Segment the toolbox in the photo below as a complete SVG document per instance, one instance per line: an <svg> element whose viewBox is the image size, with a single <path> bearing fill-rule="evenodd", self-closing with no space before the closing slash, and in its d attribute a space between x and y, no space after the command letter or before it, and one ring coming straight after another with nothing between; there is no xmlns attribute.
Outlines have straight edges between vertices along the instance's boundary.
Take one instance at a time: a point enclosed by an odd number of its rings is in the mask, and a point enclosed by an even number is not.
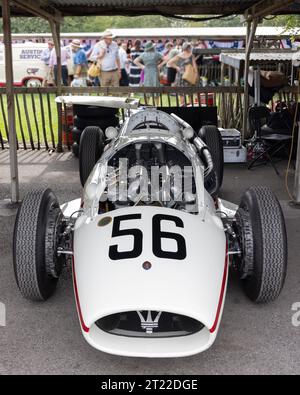
<svg viewBox="0 0 300 395"><path fill-rule="evenodd" d="M223 128L219 129L221 134L224 148L241 147L242 145L241 137L241 133L236 129L221 129Z"/></svg>
<svg viewBox="0 0 300 395"><path fill-rule="evenodd" d="M247 161L247 151L246 147L242 146L243 147L229 148L224 148L224 163L246 163Z"/></svg>

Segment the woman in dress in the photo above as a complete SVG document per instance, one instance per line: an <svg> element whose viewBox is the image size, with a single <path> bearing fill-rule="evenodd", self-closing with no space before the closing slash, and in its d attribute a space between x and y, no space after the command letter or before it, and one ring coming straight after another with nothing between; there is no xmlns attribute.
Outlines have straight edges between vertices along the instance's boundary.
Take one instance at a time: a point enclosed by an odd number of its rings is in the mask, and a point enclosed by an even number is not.
<svg viewBox="0 0 300 395"><path fill-rule="evenodd" d="M176 86L181 87L189 87L194 86L190 84L190 83L183 79L186 69L187 65L191 65L197 73L198 69L195 56L193 54L193 48L191 43L184 43L182 47L182 51L178 55L174 57L168 62L167 66L173 68L177 71ZM182 104L185 104L185 97L182 97ZM192 102L192 97L191 100Z"/></svg>
<svg viewBox="0 0 300 395"><path fill-rule="evenodd" d="M129 81L129 86L132 87L140 87L141 75L142 70L133 62L143 53L143 49L141 47L141 42L140 40L136 40L134 46L131 50L130 56L131 64L130 62Z"/></svg>
<svg viewBox="0 0 300 395"><path fill-rule="evenodd" d="M144 71L144 87L160 87L159 76L159 66L163 61L163 57L160 53L155 50L155 46L153 42L149 41L144 47L145 52L137 58L135 59L134 63L139 69ZM160 98L156 95L158 100Z"/></svg>

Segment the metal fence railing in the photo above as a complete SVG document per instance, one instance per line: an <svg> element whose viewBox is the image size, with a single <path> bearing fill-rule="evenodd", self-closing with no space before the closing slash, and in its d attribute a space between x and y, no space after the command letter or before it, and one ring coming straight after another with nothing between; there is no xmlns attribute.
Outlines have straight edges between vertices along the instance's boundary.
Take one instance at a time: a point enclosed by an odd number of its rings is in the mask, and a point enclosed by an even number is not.
<svg viewBox="0 0 300 395"><path fill-rule="evenodd" d="M15 110L18 149L25 149L38 150L43 149L52 150L61 149L66 145L69 149L71 145L72 115L72 108L68 108L64 105L56 105L55 100L58 90L54 87L49 88L15 88ZM241 129L243 122L243 88L236 86L220 86L216 87L198 87L176 88L172 87L152 88L131 88L127 87L113 88L101 88L97 87L79 88L62 87L62 94L85 95L97 95L135 97L139 98L142 104L159 107L190 106L218 106L219 127ZM9 147L9 137L6 104L6 97L5 88L0 88L0 150ZM277 95L279 100L287 102L297 99L297 89L290 88Z"/></svg>
<svg viewBox="0 0 300 395"><path fill-rule="evenodd" d="M58 120L57 109L55 101L56 93L56 89L52 89L47 88L39 90L33 89L23 89L19 88L15 90L15 112L17 136L17 142L18 148L29 149L56 149L58 138L57 134L58 126ZM6 98L5 89L1 87L0 92L0 147L3 149L9 145L9 136L7 115L6 106Z"/></svg>

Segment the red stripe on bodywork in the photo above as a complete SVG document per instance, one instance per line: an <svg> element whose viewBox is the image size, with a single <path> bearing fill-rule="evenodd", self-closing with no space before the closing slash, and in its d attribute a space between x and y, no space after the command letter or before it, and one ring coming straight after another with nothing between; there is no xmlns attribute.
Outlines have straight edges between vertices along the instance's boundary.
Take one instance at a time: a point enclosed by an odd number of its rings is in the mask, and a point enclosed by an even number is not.
<svg viewBox="0 0 300 395"><path fill-rule="evenodd" d="M85 325L84 320L82 314L79 298L78 294L78 290L77 286L75 270L74 257L73 257L72 261L73 275L73 279L75 296L76 300L77 308L80 320L81 325L84 332L88 333L90 329Z"/></svg>
<svg viewBox="0 0 300 395"><path fill-rule="evenodd" d="M223 303L225 290L226 286L228 270L228 247L226 242L226 250L225 261L224 272L223 277L221 290L217 312L215 321L213 326L210 330L210 333L214 333L216 330L217 329L221 311Z"/></svg>
<svg viewBox="0 0 300 395"><path fill-rule="evenodd" d="M21 82L17 83L14 83L13 86L16 87L22 87L23 85L23 83ZM0 85L0 87L6 87L6 83L5 82L1 82Z"/></svg>

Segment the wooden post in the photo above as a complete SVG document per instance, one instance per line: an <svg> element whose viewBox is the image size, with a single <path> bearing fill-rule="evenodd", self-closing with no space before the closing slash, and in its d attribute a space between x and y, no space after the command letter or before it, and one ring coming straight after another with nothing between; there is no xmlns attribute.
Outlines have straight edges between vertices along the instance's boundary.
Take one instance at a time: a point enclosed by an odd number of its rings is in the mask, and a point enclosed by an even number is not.
<svg viewBox="0 0 300 395"><path fill-rule="evenodd" d="M250 58L257 27L258 25L258 18L251 19L250 20L248 16L247 25L247 31L246 50L245 54L244 75L244 111L243 122L242 139L243 143L247 136L248 128L248 121L249 99L249 92L248 79L250 64Z"/></svg>
<svg viewBox="0 0 300 395"><path fill-rule="evenodd" d="M55 21L50 21L50 22L55 48L57 60L57 90L59 94L61 94L62 88L62 77L61 58L61 54L60 33L60 23L54 22Z"/></svg>
<svg viewBox="0 0 300 395"><path fill-rule="evenodd" d="M60 32L60 23L52 20L49 21L51 28L52 34L56 52L57 60L57 95L61 97L62 91L62 78L61 55ZM59 152L63 152L62 141L62 105L58 104L57 103L58 125L58 140L57 151Z"/></svg>
<svg viewBox="0 0 300 395"><path fill-rule="evenodd" d="M6 84L7 106L8 120L9 138L10 160L11 184L11 203L18 203L19 199L19 186L18 167L17 148L16 125L15 113L14 92L13 60L12 47L10 5L10 0L2 0L2 9L3 27L5 51L5 62Z"/></svg>

